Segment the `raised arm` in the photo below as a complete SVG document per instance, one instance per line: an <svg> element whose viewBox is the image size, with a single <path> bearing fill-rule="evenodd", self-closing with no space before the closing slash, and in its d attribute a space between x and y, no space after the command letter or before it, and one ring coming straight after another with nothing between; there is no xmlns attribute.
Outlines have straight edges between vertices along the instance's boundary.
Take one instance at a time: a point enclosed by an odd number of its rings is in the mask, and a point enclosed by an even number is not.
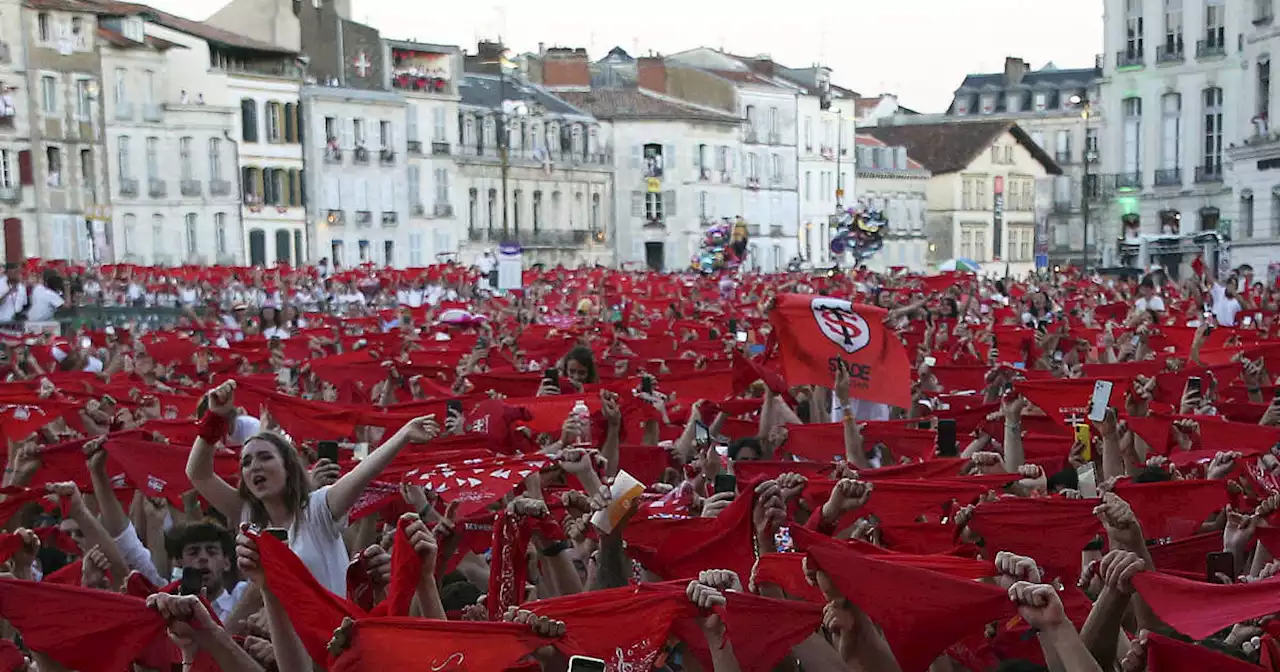
<svg viewBox="0 0 1280 672"><path fill-rule="evenodd" d="M235 381L227 381L207 394L208 410L201 422L200 434L194 442L186 468L186 474L196 491L230 521L238 522L241 516L242 502L237 490L215 473L214 456L216 444L226 434L235 413L234 400Z"/></svg>
<svg viewBox="0 0 1280 672"><path fill-rule="evenodd" d="M348 473L343 476L329 488L326 497L326 502L335 521L343 518L352 507L366 487L386 469L402 449L410 443L427 443L439 434L439 427L433 415L429 415L411 420Z"/></svg>

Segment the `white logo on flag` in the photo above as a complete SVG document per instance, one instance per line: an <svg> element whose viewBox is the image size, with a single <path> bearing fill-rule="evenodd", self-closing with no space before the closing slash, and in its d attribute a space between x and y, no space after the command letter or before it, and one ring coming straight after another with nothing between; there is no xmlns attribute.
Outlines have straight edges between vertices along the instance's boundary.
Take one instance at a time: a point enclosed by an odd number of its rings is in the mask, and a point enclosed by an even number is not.
<svg viewBox="0 0 1280 672"><path fill-rule="evenodd" d="M814 297L811 302L811 309L816 323L823 335L851 355L870 344L870 327L862 316L852 309L852 304L848 301L826 297Z"/></svg>

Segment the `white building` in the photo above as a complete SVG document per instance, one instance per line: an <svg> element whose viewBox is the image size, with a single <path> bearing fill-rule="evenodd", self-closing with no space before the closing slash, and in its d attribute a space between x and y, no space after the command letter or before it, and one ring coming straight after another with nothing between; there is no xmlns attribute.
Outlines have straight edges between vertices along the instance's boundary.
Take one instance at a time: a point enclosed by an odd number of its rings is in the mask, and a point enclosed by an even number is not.
<svg viewBox="0 0 1280 672"><path fill-rule="evenodd" d="M742 203L742 190L736 178L741 147L739 127L742 120L725 112L684 102L647 89L628 88L624 89L598 89L587 92L560 91L557 95L602 121L602 141L615 148L614 167L619 198L601 207L612 208L617 225L615 239L618 264L643 264L655 270L684 270L700 249L706 227L713 222L738 216ZM639 68L650 67L642 57Z"/></svg>
<svg viewBox="0 0 1280 672"><path fill-rule="evenodd" d="M1241 66L1237 71L1244 80L1232 112L1240 134L1227 139L1226 181L1235 194L1230 263L1234 265L1251 264L1260 278L1275 277L1280 271L1280 169L1280 134L1270 116L1271 109L1280 109L1280 87L1272 87L1272 57L1280 53L1280 23L1276 23L1274 3L1270 0L1258 0L1243 12L1236 13L1238 32L1243 35L1243 50L1240 56Z"/></svg>
<svg viewBox="0 0 1280 672"><path fill-rule="evenodd" d="M1147 233L1217 230L1220 225L1229 225L1235 202L1223 170L1228 146L1245 138L1248 114L1236 112L1256 85L1244 86L1240 72L1250 66L1241 55L1239 34L1252 19L1254 2L1219 0L1105 0L1104 81L1100 103L1107 116L1100 141L1101 177L1097 190L1105 200L1097 220L1101 262L1114 263L1116 237Z"/></svg>
<svg viewBox="0 0 1280 672"><path fill-rule="evenodd" d="M423 266L456 257L462 239L467 235L462 212L463 192L454 158L459 149L458 81L462 71L461 55L457 47L411 42L387 40L384 62L388 64L390 87L406 100L407 173L405 199L408 210L407 224L401 227L402 248L408 251L404 262L410 266Z"/></svg>
<svg viewBox="0 0 1280 672"><path fill-rule="evenodd" d="M928 271L930 260L925 225L926 214L928 210L927 195L931 173L911 157L904 146L891 146L869 135L859 135L856 139L857 192L855 202L864 204L871 211L882 213L888 223L888 229L884 231L883 249L864 262L870 270L881 272L895 266L905 267L914 272Z"/></svg>
<svg viewBox="0 0 1280 672"><path fill-rule="evenodd" d="M0 208L4 231L3 240L6 262L20 262L25 259L24 240L25 221L30 221L31 235L34 240L36 193L32 183L31 126L32 117L29 105L23 44L24 30L20 0L0 0Z"/></svg>
<svg viewBox="0 0 1280 672"><path fill-rule="evenodd" d="M701 69L733 83L738 93L736 113L745 120L742 126L741 180L744 187L742 215L752 236L750 262L753 267L766 271L782 270L799 251L798 227L800 215L797 181L798 99L805 94L797 85L757 73L746 60L720 51L706 48L697 48L665 57L671 62ZM852 164L847 172L852 173Z"/></svg>
<svg viewBox="0 0 1280 672"><path fill-rule="evenodd" d="M103 104L107 127L107 165L112 191L111 225L105 236L103 260L145 264L217 263L230 264L244 259L237 223L240 207L239 194L232 188L236 167L227 135L233 128L234 107L203 104L171 96L168 79L173 76L165 54L175 44L144 36L143 19L136 17L102 18L99 30L101 59L107 83Z"/></svg>
<svg viewBox="0 0 1280 672"><path fill-rule="evenodd" d="M329 258L338 267L349 267L363 263L402 267L410 264L408 232L409 196L406 165L406 101L395 93L309 85L302 89L302 118L307 120L304 148L310 194L316 194L308 210L308 236L312 244L309 259Z"/></svg>
<svg viewBox="0 0 1280 672"><path fill-rule="evenodd" d="M468 238L462 247L462 261L468 262L507 239L521 244L526 262L570 266L613 263L612 245L607 240L614 229L607 206L615 198L611 149L601 141L599 123L587 113L562 101L544 88L511 76L465 74L460 83L458 134L461 147L457 157L460 185L467 198L464 212ZM508 141L505 161L497 137L505 120Z"/></svg>

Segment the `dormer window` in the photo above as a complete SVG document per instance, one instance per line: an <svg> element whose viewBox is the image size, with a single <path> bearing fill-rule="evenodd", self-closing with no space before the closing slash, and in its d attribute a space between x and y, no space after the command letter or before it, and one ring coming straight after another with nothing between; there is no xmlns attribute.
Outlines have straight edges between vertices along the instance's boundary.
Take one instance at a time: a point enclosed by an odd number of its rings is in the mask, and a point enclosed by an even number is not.
<svg viewBox="0 0 1280 672"><path fill-rule="evenodd" d="M982 114L991 114L995 112L996 96L993 94L986 94L982 96L981 105Z"/></svg>
<svg viewBox="0 0 1280 672"><path fill-rule="evenodd" d="M969 96L957 96L955 103L955 109L957 114L962 115L968 114L970 112L969 107Z"/></svg>
<svg viewBox="0 0 1280 672"><path fill-rule="evenodd" d="M1037 92L1034 96L1034 108L1036 112L1044 112L1047 108L1048 94L1045 92Z"/></svg>
<svg viewBox="0 0 1280 672"><path fill-rule="evenodd" d="M144 32L142 20L136 17L130 17L123 20L121 34L128 39L139 43L144 41Z"/></svg>
<svg viewBox="0 0 1280 672"><path fill-rule="evenodd" d="M1006 94L1006 112L1013 113L1021 112L1022 102L1022 94L1017 93Z"/></svg>

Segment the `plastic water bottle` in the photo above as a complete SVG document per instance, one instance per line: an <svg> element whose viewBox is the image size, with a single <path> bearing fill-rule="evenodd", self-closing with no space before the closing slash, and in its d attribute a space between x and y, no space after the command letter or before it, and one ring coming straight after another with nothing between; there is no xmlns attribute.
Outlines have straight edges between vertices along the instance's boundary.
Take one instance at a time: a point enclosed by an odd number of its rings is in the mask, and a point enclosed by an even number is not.
<svg viewBox="0 0 1280 672"><path fill-rule="evenodd" d="M580 430L580 434L576 445L583 446L589 445L591 441L590 412L584 400L579 399L575 404L571 412L572 416L578 420Z"/></svg>

